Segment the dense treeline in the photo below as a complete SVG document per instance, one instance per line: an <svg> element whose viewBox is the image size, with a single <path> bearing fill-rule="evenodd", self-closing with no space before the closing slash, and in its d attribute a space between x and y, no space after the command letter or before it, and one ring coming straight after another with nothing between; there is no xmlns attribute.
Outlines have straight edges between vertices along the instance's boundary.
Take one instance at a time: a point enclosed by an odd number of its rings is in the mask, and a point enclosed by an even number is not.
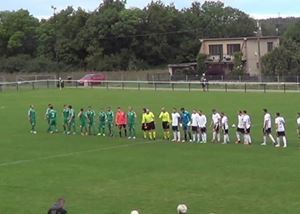
<svg viewBox="0 0 300 214"><path fill-rule="evenodd" d="M200 47L199 39L205 37L228 37L253 35L255 28L255 21L243 12L230 7L226 7L220 2L206 2L202 4L195 2L188 8L179 10L173 5L166 5L159 1L153 2L143 9L133 8L128 9L125 7L126 1L120 0L105 0L94 12L87 12L81 8L75 9L68 7L46 20L39 20L31 15L28 11L22 10L10 12L6 11L0 12L0 71L11 72L25 71L30 72L66 70L72 69L115 70L123 70L144 69L162 66L168 63L177 63L195 61Z"/></svg>
<svg viewBox="0 0 300 214"><path fill-rule="evenodd" d="M293 21L285 30L281 39L281 45L277 48L276 48L270 53L266 55L262 58L262 72L267 75L294 76L296 81L296 76L300 75L300 19L292 19Z"/></svg>
<svg viewBox="0 0 300 214"><path fill-rule="evenodd" d="M136 8L126 8L126 0L105 0L92 12L88 12L81 8L76 9L69 7L55 14L47 20L38 20L25 10L0 12L0 72L52 72L72 70L96 70L100 71L123 70L133 70L146 69L164 66L169 63L176 63L196 61L200 45L199 38L218 37L239 37L252 36L256 28L256 21L240 10L229 7L225 7L223 3L207 1L202 4L195 2L188 8L179 10L173 5L166 5L160 1L153 1L146 7L142 9ZM261 20L263 35L282 35L282 45L262 59L264 73L269 75L294 74L300 74L300 22L298 18L274 19ZM197 61L201 61L200 55Z"/></svg>

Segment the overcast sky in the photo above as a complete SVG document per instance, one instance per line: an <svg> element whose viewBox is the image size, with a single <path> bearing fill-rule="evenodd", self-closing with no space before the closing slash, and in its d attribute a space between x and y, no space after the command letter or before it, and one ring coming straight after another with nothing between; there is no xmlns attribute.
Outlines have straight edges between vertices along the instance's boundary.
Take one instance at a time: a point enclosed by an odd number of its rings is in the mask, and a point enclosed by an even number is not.
<svg viewBox="0 0 300 214"><path fill-rule="evenodd" d="M283 17L290 16L296 16L300 17L300 0L222 0L226 6L231 6L239 9L246 12L255 18L279 17L279 15ZM51 9L51 5L53 5L60 10L61 9L66 8L66 6L73 6L74 8L81 7L87 10L94 10L98 6L101 1L99 0L0 0L0 10L17 10L22 8L29 10L31 14L38 18L47 18L53 14L53 10ZM171 3L175 3L176 7L179 8L189 7L194 0L161 0L167 4ZM127 7L143 7L147 5L152 0L127 0ZM203 0L199 1L203 3Z"/></svg>

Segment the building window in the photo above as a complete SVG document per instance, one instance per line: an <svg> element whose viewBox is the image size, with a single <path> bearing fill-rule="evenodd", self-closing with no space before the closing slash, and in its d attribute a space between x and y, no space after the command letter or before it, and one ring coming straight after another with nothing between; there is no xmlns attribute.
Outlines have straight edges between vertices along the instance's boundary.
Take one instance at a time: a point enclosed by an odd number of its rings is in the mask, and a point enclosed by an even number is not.
<svg viewBox="0 0 300 214"><path fill-rule="evenodd" d="M267 48L268 52L274 51L273 50L273 42L267 42Z"/></svg>
<svg viewBox="0 0 300 214"><path fill-rule="evenodd" d="M223 54L223 45L209 45L209 55L218 55L222 56Z"/></svg>
<svg viewBox="0 0 300 214"><path fill-rule="evenodd" d="M241 51L241 47L240 44L228 44L227 47L227 54L230 55L234 55L234 53L239 52Z"/></svg>

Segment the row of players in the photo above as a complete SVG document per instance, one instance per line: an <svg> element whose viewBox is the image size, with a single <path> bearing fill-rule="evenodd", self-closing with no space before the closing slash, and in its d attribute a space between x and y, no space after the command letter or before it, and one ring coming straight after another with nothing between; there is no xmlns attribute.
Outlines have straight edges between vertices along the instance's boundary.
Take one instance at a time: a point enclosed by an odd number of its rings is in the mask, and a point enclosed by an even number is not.
<svg viewBox="0 0 300 214"><path fill-rule="evenodd" d="M194 110L191 114L182 107L180 114L175 107L170 115L163 107L159 117L162 122L162 127L164 131L164 139L170 140L170 124L173 132L173 137L172 141L180 142L191 141L189 142L207 143L207 119L203 112ZM136 130L135 130L137 115L130 106L127 114L119 107L115 115L109 106L107 111L101 110L98 115L98 130L97 134L100 136L105 136L107 127L109 136L113 136L114 125L118 126L120 138L124 130L124 134L127 138L127 129L129 133L128 139L136 139ZM284 147L287 147L287 141L285 135L285 119L277 112L275 121L277 136L277 142L272 135L272 122L270 113L264 108L264 114L263 131L264 135L262 145L266 145L268 136L276 147L280 147L280 138L282 138ZM211 126L213 130L212 138L212 142L221 142L221 133L223 133L223 144L230 143L229 134L229 125L228 118L225 113L219 113L213 108ZM77 116L79 120L82 135L92 135L96 134L95 126L96 122L95 118L97 113L89 106L87 110L81 109ZM246 111L239 111L238 116L238 122L236 134L237 139L236 143L241 143L241 136L243 136L244 144L252 144L250 132L251 132L251 119ZM155 125L155 115L148 109L144 108L142 118L142 128L145 140L148 135L150 140L155 140L156 136ZM76 134L76 126L75 121L76 117L75 112L71 105L65 105L62 113L63 117L63 128L65 134ZM57 112L51 104L49 103L45 116L49 126L47 132L52 133L57 132ZM35 125L36 127L36 113L32 104L28 112L28 116L31 126L31 133L36 134ZM297 123L298 131L300 137L300 113L298 113ZM182 140L180 129L183 130L184 136Z"/></svg>

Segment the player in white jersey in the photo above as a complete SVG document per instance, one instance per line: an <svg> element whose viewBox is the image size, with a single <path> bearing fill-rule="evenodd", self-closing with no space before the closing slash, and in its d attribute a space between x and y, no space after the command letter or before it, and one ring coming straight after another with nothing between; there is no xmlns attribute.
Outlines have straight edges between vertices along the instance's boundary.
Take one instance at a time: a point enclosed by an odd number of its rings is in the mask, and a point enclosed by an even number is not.
<svg viewBox="0 0 300 214"><path fill-rule="evenodd" d="M176 108L173 108L172 117L171 115L172 119L172 126L173 136L173 140L171 141L175 142L177 142L175 141L180 142L180 132L179 128L180 122L180 118L181 118L179 113L178 113Z"/></svg>
<svg viewBox="0 0 300 214"><path fill-rule="evenodd" d="M251 120L249 115L248 115L246 110L243 111L243 116L244 132L244 144L249 145L253 144L252 143L251 136L250 137L251 125Z"/></svg>
<svg viewBox="0 0 300 214"><path fill-rule="evenodd" d="M216 138L217 138L217 142L220 143L220 131L221 121L221 117L219 113L214 109L212 111L212 119L211 126L213 129L213 134L212 143L215 143L216 142Z"/></svg>
<svg viewBox="0 0 300 214"><path fill-rule="evenodd" d="M229 131L228 118L222 111L221 116L221 122L223 133L223 144L226 144L230 142L229 135Z"/></svg>
<svg viewBox="0 0 300 214"><path fill-rule="evenodd" d="M201 135L201 143L207 143L207 138L206 129L207 119L205 115L206 114L202 114L204 113L200 110L199 113L200 118L199 119L199 125L198 123L200 132L199 134L198 141L200 141L200 133Z"/></svg>
<svg viewBox="0 0 300 214"><path fill-rule="evenodd" d="M264 143L260 144L264 146L267 145L267 135L270 138L273 143L274 146L276 143L272 135L272 124L271 117L270 113L268 113L267 109L263 109L264 113L263 131L264 136L263 137L263 142Z"/></svg>
<svg viewBox="0 0 300 214"><path fill-rule="evenodd" d="M192 135L192 141L195 142L196 142L196 136L198 136L199 135L200 137L198 126L200 117L199 114L195 111L197 110L193 110L192 112L191 119Z"/></svg>
<svg viewBox="0 0 300 214"><path fill-rule="evenodd" d="M276 127L277 135L277 143L276 147L280 147L280 138L282 138L283 142L283 148L286 148L287 146L287 141L285 133L285 121L283 117L279 115L281 114L280 113L276 113L275 123Z"/></svg>
<svg viewBox="0 0 300 214"><path fill-rule="evenodd" d="M244 127L243 116L244 116L242 111L240 110L238 113L238 124L237 122L238 126L237 124L236 135L237 139L236 144L240 144L241 142L241 135L244 135Z"/></svg>
<svg viewBox="0 0 300 214"><path fill-rule="evenodd" d="M297 131L299 139L300 137L300 112L298 113L297 122L296 120L297 124Z"/></svg>

